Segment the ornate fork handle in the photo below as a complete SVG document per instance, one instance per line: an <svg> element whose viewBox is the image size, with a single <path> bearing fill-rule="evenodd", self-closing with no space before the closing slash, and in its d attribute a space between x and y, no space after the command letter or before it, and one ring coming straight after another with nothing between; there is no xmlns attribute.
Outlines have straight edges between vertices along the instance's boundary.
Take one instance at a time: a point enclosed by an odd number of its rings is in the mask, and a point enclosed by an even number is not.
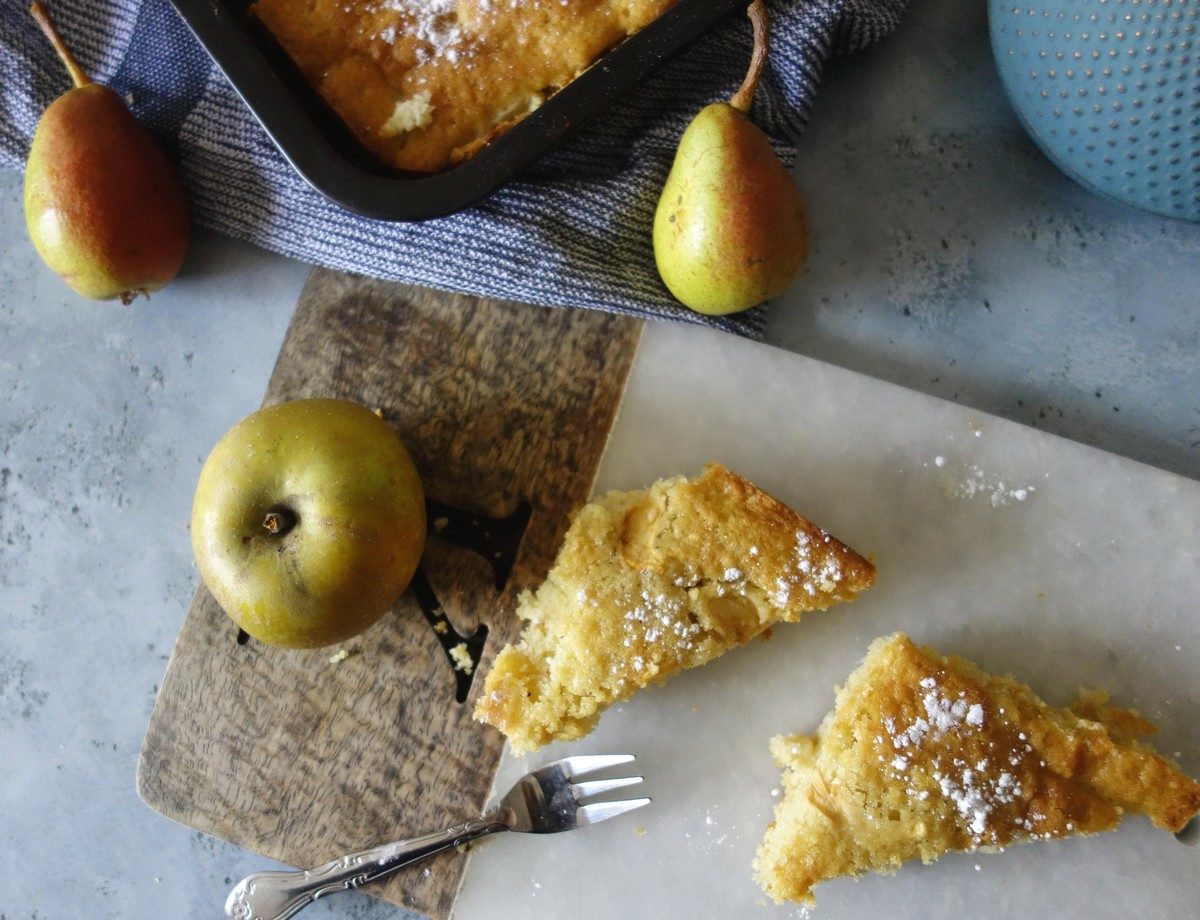
<svg viewBox="0 0 1200 920"><path fill-rule="evenodd" d="M402 867L483 836L508 829L508 825L500 818L499 809L494 808L478 818L442 831L349 854L322 866L308 870L263 872L250 875L237 884L228 896L225 907L227 917L233 920L286 920L320 897L334 892L351 890L380 878Z"/></svg>

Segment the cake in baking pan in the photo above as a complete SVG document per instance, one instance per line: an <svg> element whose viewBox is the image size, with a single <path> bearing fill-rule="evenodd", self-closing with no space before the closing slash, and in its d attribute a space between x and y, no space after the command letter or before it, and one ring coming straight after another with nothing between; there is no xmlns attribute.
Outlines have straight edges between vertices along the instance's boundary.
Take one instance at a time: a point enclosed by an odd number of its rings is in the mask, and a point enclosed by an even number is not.
<svg viewBox="0 0 1200 920"><path fill-rule="evenodd" d="M256 0L250 9L278 41L312 85L348 125L362 144L395 169L422 172L440 171L470 156L533 110L621 40L642 28L674 4L675 0Z"/></svg>

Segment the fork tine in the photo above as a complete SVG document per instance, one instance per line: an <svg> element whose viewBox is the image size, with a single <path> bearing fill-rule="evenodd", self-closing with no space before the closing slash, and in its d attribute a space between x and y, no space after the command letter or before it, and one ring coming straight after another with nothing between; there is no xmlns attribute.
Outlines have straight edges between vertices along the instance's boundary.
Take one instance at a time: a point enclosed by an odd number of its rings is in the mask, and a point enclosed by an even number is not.
<svg viewBox="0 0 1200 920"><path fill-rule="evenodd" d="M635 761L635 756L630 754L620 754L618 755L579 755L565 758L546 765L542 769L547 770L557 767L561 769L568 780L583 775L610 767Z"/></svg>
<svg viewBox="0 0 1200 920"><path fill-rule="evenodd" d="M571 788L577 801L613 790L642 782L645 777L639 776L634 776L592 781L573 784Z"/></svg>
<svg viewBox="0 0 1200 920"><path fill-rule="evenodd" d="M594 804L582 806L576 811L576 824L580 826L596 824L644 806L651 802L651 798L641 798L630 800Z"/></svg>

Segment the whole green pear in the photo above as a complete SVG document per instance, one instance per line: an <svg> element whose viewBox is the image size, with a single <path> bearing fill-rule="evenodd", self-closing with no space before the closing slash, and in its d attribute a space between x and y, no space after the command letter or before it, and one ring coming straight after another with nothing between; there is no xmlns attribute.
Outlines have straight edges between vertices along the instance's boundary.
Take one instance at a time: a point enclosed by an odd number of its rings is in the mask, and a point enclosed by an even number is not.
<svg viewBox="0 0 1200 920"><path fill-rule="evenodd" d="M746 310L783 291L803 266L809 246L805 202L762 131L746 116L766 54L766 13L757 0L749 10L755 29L755 58L743 87L731 102L708 105L694 118L683 134L655 213L652 244L659 273L670 292L687 307L712 316Z"/></svg>
<svg viewBox="0 0 1200 920"><path fill-rule="evenodd" d="M134 296L158 290L173 278L184 261L190 234L188 210L182 183L165 153L136 120L116 92L90 81L69 53L41 4L34 3L30 10L58 52L76 85L46 108L35 131L25 172L24 207L29 236L43 260L77 292L89 298L132 300Z"/></svg>

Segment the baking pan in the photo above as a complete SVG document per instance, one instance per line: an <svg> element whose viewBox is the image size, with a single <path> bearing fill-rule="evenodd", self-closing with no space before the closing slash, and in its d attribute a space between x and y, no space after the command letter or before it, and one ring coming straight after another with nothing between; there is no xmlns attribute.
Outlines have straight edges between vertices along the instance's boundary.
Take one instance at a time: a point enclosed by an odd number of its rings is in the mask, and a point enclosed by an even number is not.
<svg viewBox="0 0 1200 920"><path fill-rule="evenodd" d="M731 12L744 9L749 0L680 0L675 7L609 52L539 108L463 163L436 174L404 174L389 168L363 147L337 115L318 95L273 37L249 12L250 0L172 0L174 6L292 166L313 188L346 209L371 218L392 221L417 221L450 214L477 202L557 144L587 119L603 111L657 67Z"/></svg>

